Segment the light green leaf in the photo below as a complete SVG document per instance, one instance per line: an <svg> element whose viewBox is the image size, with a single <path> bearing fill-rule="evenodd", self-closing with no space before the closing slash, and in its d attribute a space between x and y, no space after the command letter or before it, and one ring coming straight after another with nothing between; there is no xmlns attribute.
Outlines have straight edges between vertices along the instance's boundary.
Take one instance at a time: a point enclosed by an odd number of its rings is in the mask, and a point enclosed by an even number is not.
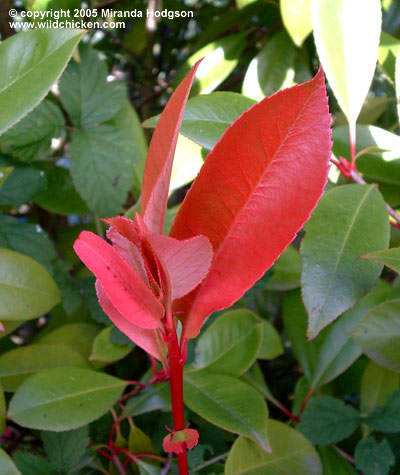
<svg viewBox="0 0 400 475"><path fill-rule="evenodd" d="M128 448L131 453L154 453L154 450L152 442L149 436L138 427L132 422L130 422L130 428L128 442Z"/></svg>
<svg viewBox="0 0 400 475"><path fill-rule="evenodd" d="M378 365L372 361L370 361L365 369L362 380L360 394L360 411L366 414L370 413L376 406L383 406L387 399L388 395L392 393L395 389L399 388L400 379L399 375L395 372Z"/></svg>
<svg viewBox="0 0 400 475"><path fill-rule="evenodd" d="M361 254L389 246L389 222L385 204L379 192L374 186L360 185L346 185L332 189L323 196L309 221L305 227L306 235L302 242L300 253L302 260L302 297L309 316L308 337L315 337L321 330L354 304L364 295L371 290L382 269L382 265L363 261L357 259ZM371 235L371 228L376 231Z"/></svg>
<svg viewBox="0 0 400 475"><path fill-rule="evenodd" d="M396 38L390 35L383 30L381 33L380 43L378 53L378 60L381 65L383 69L394 84L395 78L396 59L400 51L400 41Z"/></svg>
<svg viewBox="0 0 400 475"><path fill-rule="evenodd" d="M35 318L44 314L56 305L60 300L60 293L54 281L44 268L30 257L21 254L7 249L0 249L0 301L2 302L0 308L0 319L13 320L26 320Z"/></svg>
<svg viewBox="0 0 400 475"><path fill-rule="evenodd" d="M379 0L334 0L312 0L312 21L314 32L314 36L318 54L330 85L341 108L347 117L351 128L355 127L356 121L369 90L376 66L381 28L381 5ZM354 20L362 15L362 22Z"/></svg>
<svg viewBox="0 0 400 475"><path fill-rule="evenodd" d="M273 359L279 356L283 353L283 349L280 336L276 329L267 321L263 320L262 323L263 330L262 334L263 334L261 345L256 358L268 360Z"/></svg>
<svg viewBox="0 0 400 475"><path fill-rule="evenodd" d="M398 318L400 313L400 299L389 300L370 310L351 333L352 337L355 341L370 358L378 364L394 371L400 372L400 354L399 350L400 340L400 319Z"/></svg>
<svg viewBox="0 0 400 475"><path fill-rule="evenodd" d="M39 333L38 337L33 342L38 345L45 344L66 345L78 352L86 359L88 359L91 353L93 340L98 335L100 327L93 323L77 322L63 325L45 334Z"/></svg>
<svg viewBox="0 0 400 475"><path fill-rule="evenodd" d="M98 53L87 45L85 45L79 49L80 63L73 59L65 71L59 83L60 99L63 105L68 112L74 125L83 128L90 128L111 118L118 112L124 101L126 94L125 86L119 81L111 82L107 82L108 73L105 63L99 59Z"/></svg>
<svg viewBox="0 0 400 475"><path fill-rule="evenodd" d="M185 373L184 378L184 401L187 406L202 417L212 423L227 430L249 438L261 446L263 450L269 451L269 445L267 433L267 407L261 394L250 386L239 380L229 376L202 371L197 373Z"/></svg>
<svg viewBox="0 0 400 475"><path fill-rule="evenodd" d="M202 147L197 144L183 135L179 133L171 175L171 179L169 187L169 194L194 180L203 164L203 158Z"/></svg>
<svg viewBox="0 0 400 475"><path fill-rule="evenodd" d="M125 132L113 126L102 125L90 130L76 132L71 142L71 174L76 188L91 210L101 216L107 217L120 213L128 192L133 187L133 173L134 161L130 153L132 138Z"/></svg>
<svg viewBox="0 0 400 475"><path fill-rule="evenodd" d="M254 442L243 437L239 437L233 445L228 457L225 468L226 475L243 474L259 475L264 474L272 475L293 474L322 475L322 469L320 460L316 451L310 442L301 434L295 430L284 424L275 420L270 420L268 426L272 452L269 454L264 451Z"/></svg>
<svg viewBox="0 0 400 475"><path fill-rule="evenodd" d="M207 330L202 334L197 343L196 348L196 356L193 365L195 369L207 368L208 371L234 376L238 376L244 372L252 365L256 358L261 344L263 333L262 325L259 319L253 312L244 309L242 310L234 310L226 312L219 316Z"/></svg>
<svg viewBox="0 0 400 475"><path fill-rule="evenodd" d="M174 86L177 86L195 63L202 58L204 58L197 70L194 83L192 89L192 95L203 94L207 94L211 92L229 76L238 63L239 58L245 44L245 32L238 34L234 34L208 44L189 57L182 69L175 79Z"/></svg>
<svg viewBox="0 0 400 475"><path fill-rule="evenodd" d="M79 352L65 345L48 344L36 345L31 344L17 348L2 354L0 357L0 380L5 390L13 392L27 379L34 374L47 369L54 368L73 367L88 368L88 363Z"/></svg>
<svg viewBox="0 0 400 475"><path fill-rule="evenodd" d="M3 151L15 157L26 161L44 158L51 154L51 140L60 136L64 122L64 117L59 107L50 101L45 100L36 107L29 114L0 137L0 145L2 145Z"/></svg>
<svg viewBox="0 0 400 475"><path fill-rule="evenodd" d="M3 111L0 121L0 135L30 112L45 96L54 82L58 79L65 67L76 45L85 32L73 29L36 29L26 32L17 34L12 36L0 44L0 69L2 73L0 79L0 110Z"/></svg>
<svg viewBox="0 0 400 475"><path fill-rule="evenodd" d="M367 97L363 105L357 120L357 124L374 124L381 116L390 105L394 102L394 98L383 95L378 96L370 94ZM334 123L335 127L340 126L346 126L347 136L348 138L348 123L347 119L345 115L342 111L336 111L334 119Z"/></svg>
<svg viewBox="0 0 400 475"><path fill-rule="evenodd" d="M378 442L371 436L366 439L362 440L357 444L354 455L355 463L357 469L363 472L364 475L387 475L390 471L390 467L395 464L395 457L388 442L385 439L380 442Z"/></svg>
<svg viewBox="0 0 400 475"><path fill-rule="evenodd" d="M21 473L14 464L12 460L4 450L0 448L0 464L2 472L2 475L21 475Z"/></svg>
<svg viewBox="0 0 400 475"><path fill-rule="evenodd" d="M318 447L318 452L320 456L323 468L323 475L356 475L357 473L347 460L344 459L335 448L328 446Z"/></svg>
<svg viewBox="0 0 400 475"><path fill-rule="evenodd" d="M7 411L5 398L3 388L0 382L0 437L2 436L6 428L6 413Z"/></svg>
<svg viewBox="0 0 400 475"><path fill-rule="evenodd" d="M71 431L57 432L41 432L41 438L46 454L53 467L60 473L70 473L83 457L86 451L90 441L89 436L88 426L85 426Z"/></svg>
<svg viewBox="0 0 400 475"><path fill-rule="evenodd" d="M170 394L168 384L163 383L155 385L152 385L142 391L137 395L129 399L123 412L124 416L134 416L161 409L162 410L168 410L171 406Z"/></svg>
<svg viewBox="0 0 400 475"><path fill-rule="evenodd" d="M108 364L113 362L118 361L123 358L132 351L133 347L130 345L118 345L111 342L111 333L113 328L114 327L110 326L103 329L95 338L93 342L91 356L90 354L89 360L99 361L99 362Z"/></svg>
<svg viewBox="0 0 400 475"><path fill-rule="evenodd" d="M210 94L197 96L189 99L184 112L180 133L208 150L212 149L225 131L241 114L255 104L255 101L240 94L232 92L218 91ZM160 116L159 115L146 120L142 126L151 128L156 126Z"/></svg>
<svg viewBox="0 0 400 475"><path fill-rule="evenodd" d="M0 189L1 189L4 183L13 170L14 168L10 166L11 167L0 167Z"/></svg>
<svg viewBox="0 0 400 475"><path fill-rule="evenodd" d="M372 252L360 256L360 259L363 259L375 262L378 262L392 269L398 273L400 273L400 248L392 248L388 249L385 249Z"/></svg>
<svg viewBox="0 0 400 475"><path fill-rule="evenodd" d="M305 39L310 33L312 30L311 0L281 0L280 5L281 13L284 25L296 45L300 47Z"/></svg>
<svg viewBox="0 0 400 475"><path fill-rule="evenodd" d="M252 367L243 374L240 379L246 383L250 385L256 389L262 394L265 399L274 403L277 402L273 396L266 382L265 381L263 373L257 361L252 365Z"/></svg>
<svg viewBox="0 0 400 475"><path fill-rule="evenodd" d="M296 48L286 31L282 30L271 37L268 37L263 47L250 64L243 82L243 94L255 100L262 100L265 96L269 96L281 89L294 85Z"/></svg>
<svg viewBox="0 0 400 475"><path fill-rule="evenodd" d="M341 400L328 396L321 396L311 400L308 404L301 418L301 422L298 427L299 431L314 444L326 445L338 442L350 436L360 423L360 418L358 413L352 406L344 404Z"/></svg>
<svg viewBox="0 0 400 475"><path fill-rule="evenodd" d="M108 375L84 369L72 368L62 368L43 371L33 376L22 384L15 393L10 403L8 417L22 426L37 429L57 431L71 430L85 425L97 419L107 412L120 397L126 384L126 382Z"/></svg>
<svg viewBox="0 0 400 475"><path fill-rule="evenodd" d="M289 246L279 258L272 269L272 275L266 284L266 289L271 290L284 291L294 289L300 286L301 261L299 253L293 246Z"/></svg>

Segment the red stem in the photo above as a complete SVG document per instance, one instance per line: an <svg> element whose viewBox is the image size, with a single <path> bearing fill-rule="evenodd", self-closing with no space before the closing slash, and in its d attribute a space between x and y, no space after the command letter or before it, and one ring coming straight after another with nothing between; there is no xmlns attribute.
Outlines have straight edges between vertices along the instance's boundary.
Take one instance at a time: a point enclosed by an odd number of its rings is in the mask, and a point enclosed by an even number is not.
<svg viewBox="0 0 400 475"><path fill-rule="evenodd" d="M350 143L351 163L351 168L352 170L356 170L355 160L356 158L356 128L355 124L356 123L352 124L349 123L349 133Z"/></svg>
<svg viewBox="0 0 400 475"><path fill-rule="evenodd" d="M169 311L166 320L165 328L167 333L168 355L170 375L169 381L172 407L173 425L175 431L179 431L185 429L183 397L183 373L184 359L182 358L171 311ZM188 469L187 454L186 449L181 453L177 454L178 466L180 475L188 475Z"/></svg>

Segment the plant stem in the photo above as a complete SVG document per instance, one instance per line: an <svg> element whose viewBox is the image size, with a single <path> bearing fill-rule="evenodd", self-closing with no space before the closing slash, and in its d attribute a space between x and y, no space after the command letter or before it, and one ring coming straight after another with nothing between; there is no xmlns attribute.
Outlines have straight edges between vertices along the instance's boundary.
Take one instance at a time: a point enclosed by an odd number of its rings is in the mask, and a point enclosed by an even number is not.
<svg viewBox="0 0 400 475"><path fill-rule="evenodd" d="M171 396L173 423L173 427L175 431L179 431L185 429L183 397L183 370L184 362L182 358L177 336L173 320L172 311L170 310L167 316L167 321L165 326L167 334L168 355L170 374L169 383ZM178 466L180 475L188 475L188 466L186 449L181 453L177 454Z"/></svg>

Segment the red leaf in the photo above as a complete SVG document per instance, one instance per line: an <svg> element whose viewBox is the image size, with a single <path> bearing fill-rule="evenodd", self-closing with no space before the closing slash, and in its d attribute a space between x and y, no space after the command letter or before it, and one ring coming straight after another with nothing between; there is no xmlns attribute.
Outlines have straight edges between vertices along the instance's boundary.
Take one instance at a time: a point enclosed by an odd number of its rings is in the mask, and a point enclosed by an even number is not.
<svg viewBox="0 0 400 475"><path fill-rule="evenodd" d="M164 314L164 308L134 270L112 246L95 234L83 230L74 244L74 250L83 262L93 273L99 281L112 304L123 317L129 322L142 328L150 329L160 327L160 321Z"/></svg>
<svg viewBox="0 0 400 475"><path fill-rule="evenodd" d="M174 154L184 110L195 74L200 61L198 61L173 93L161 115L160 119L154 132L150 145L146 162L143 179L142 196L142 216L151 233L162 234L165 212L167 203L169 186Z"/></svg>
<svg viewBox="0 0 400 475"><path fill-rule="evenodd" d="M199 437L199 433L194 429L186 428L180 431L173 431L169 434L163 439L163 448L165 452L172 452L178 454L182 452L186 449L190 450L192 448L197 445Z"/></svg>
<svg viewBox="0 0 400 475"><path fill-rule="evenodd" d="M143 349L151 355L161 361L165 361L167 353L167 346L160 334L158 329L143 329L131 323L123 317L113 305L98 280L96 282L96 291L101 307L118 329L130 338L135 344Z"/></svg>
<svg viewBox="0 0 400 475"><path fill-rule="evenodd" d="M253 106L231 125L206 159L203 167L181 206L173 224L170 235L178 239L186 239L196 235L204 235L209 238L214 250L214 259L206 279L191 293L177 302L176 310L181 310L184 336L191 339L197 335L204 320L211 312L231 306L236 301L251 287L276 260L308 219L323 192L327 177L331 146L330 116L328 109L323 73L321 69L312 81L281 91Z"/></svg>

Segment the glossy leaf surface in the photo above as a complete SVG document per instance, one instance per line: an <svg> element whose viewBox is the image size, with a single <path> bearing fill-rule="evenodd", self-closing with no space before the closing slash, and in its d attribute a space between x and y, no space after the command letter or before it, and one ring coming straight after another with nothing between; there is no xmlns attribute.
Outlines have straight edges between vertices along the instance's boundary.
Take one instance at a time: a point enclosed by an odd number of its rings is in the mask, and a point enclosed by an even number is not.
<svg viewBox="0 0 400 475"><path fill-rule="evenodd" d="M15 35L0 44L0 68L2 72L0 80L0 108L3 112L0 121L0 135L27 114L43 99L54 82L58 79L65 67L74 49L84 32L76 29L37 29Z"/></svg>
<svg viewBox="0 0 400 475"><path fill-rule="evenodd" d="M112 326L103 329L96 337L93 342L92 351L90 356L90 360L95 360L104 363L109 363L113 362L118 361L123 358L133 350L132 345L118 345L112 342L111 339Z"/></svg>
<svg viewBox="0 0 400 475"><path fill-rule="evenodd" d="M255 475L268 473L268 475L297 474L322 475L322 469L320 460L316 451L312 445L301 433L278 421L274 420L270 420L268 426L272 453L268 454L252 441L240 436L235 442L230 452L226 463L225 472L228 475L232 475L240 473Z"/></svg>
<svg viewBox="0 0 400 475"><path fill-rule="evenodd" d="M354 304L365 294L369 292L382 270L382 266L374 263L358 260L360 254L386 247L389 242L389 224L385 204L379 192L374 186L356 185L346 185L335 188L324 195L305 229L306 235L301 244L302 272L302 297L309 316L308 336L313 338L326 326ZM369 232L371 228L377 230L373 234Z"/></svg>
<svg viewBox="0 0 400 475"><path fill-rule="evenodd" d="M343 111L346 115L352 128L354 127L364 101L368 93L376 66L381 28L381 5L379 0L334 0L312 0L312 21L314 32L314 36L318 54L330 85ZM353 21L362 14L363 21ZM336 27L332 28L333 23Z"/></svg>
<svg viewBox="0 0 400 475"><path fill-rule="evenodd" d="M305 39L310 33L312 30L311 6L312 0L281 0L280 5L281 13L284 25L296 45L300 47Z"/></svg>
<svg viewBox="0 0 400 475"><path fill-rule="evenodd" d="M62 368L49 370L36 374L20 386L10 403L8 417L24 426L37 429L58 431L71 430L85 425L102 416L117 401L126 385L125 381L93 371L75 368Z"/></svg>
<svg viewBox="0 0 400 475"><path fill-rule="evenodd" d="M203 321L212 311L230 306L234 302L263 275L284 250L307 219L322 193L326 181L328 160L330 153L330 118L327 108L324 80L321 70L311 82L283 91L255 105L230 127L207 158L204 165L179 210L170 233L172 237L183 239L202 234L208 237L214 249L214 259L206 279L190 294L178 302L177 309L184 311L182 318L185 336L189 338L196 336ZM268 236L268 246L264 245Z"/></svg>

